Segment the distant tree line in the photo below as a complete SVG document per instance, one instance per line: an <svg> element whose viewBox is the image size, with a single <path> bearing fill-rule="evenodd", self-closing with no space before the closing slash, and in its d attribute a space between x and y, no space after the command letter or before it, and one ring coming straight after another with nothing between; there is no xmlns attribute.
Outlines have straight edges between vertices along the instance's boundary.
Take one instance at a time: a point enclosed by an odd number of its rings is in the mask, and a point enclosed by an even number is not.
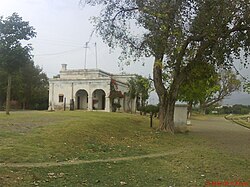
<svg viewBox="0 0 250 187"><path fill-rule="evenodd" d="M42 70L39 66L35 66L33 61L28 61L12 76L11 99L10 105L12 109L26 109L43 110L48 108L48 78L46 74ZM7 73L1 69L0 72L0 110L5 110L6 99L7 77Z"/></svg>
<svg viewBox="0 0 250 187"><path fill-rule="evenodd" d="M212 106L208 107L205 112L207 113L205 114L210 114L214 113L221 114L249 114L250 112L250 105L245 105L235 104L237 105L229 106L224 106L220 107Z"/></svg>

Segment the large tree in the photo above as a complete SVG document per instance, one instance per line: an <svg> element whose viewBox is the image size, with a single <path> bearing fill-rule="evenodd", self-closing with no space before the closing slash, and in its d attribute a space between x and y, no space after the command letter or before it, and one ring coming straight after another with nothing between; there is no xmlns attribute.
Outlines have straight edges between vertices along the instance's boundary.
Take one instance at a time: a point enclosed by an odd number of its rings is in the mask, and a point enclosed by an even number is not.
<svg viewBox="0 0 250 187"><path fill-rule="evenodd" d="M187 102L188 106L188 116L191 116L192 108L193 105L197 105L202 100L206 99L207 93L210 93L214 91L214 90L218 90L219 75L216 71L215 67L212 65L205 62L201 62L192 67L190 72L189 73L185 78L180 88L178 95L178 100L182 101L183 102Z"/></svg>
<svg viewBox="0 0 250 187"><path fill-rule="evenodd" d="M26 40L26 41L30 39L36 35L33 27L29 26L29 22L23 21L21 17L17 13L13 13L11 16L4 19L0 16L0 67L7 73L8 79L6 99L6 114L9 114L10 105L11 89L12 75L19 70L19 69L26 61L30 60L30 52L31 48L30 45L22 46L22 41Z"/></svg>
<svg viewBox="0 0 250 187"><path fill-rule="evenodd" d="M82 2L93 6L98 5L102 5L102 10L100 16L94 19L97 32L101 35L103 39L111 47L115 47L120 46L123 50L122 54L124 59L131 57L137 59L146 56L152 56L154 59L153 73L154 85L159 98L160 116L160 129L174 132L174 109L180 86L194 65L201 62L206 62L215 66L221 64L230 66L233 62L234 58L241 58L241 52L244 52L246 59L249 54L250 32L250 4L249 0L159 0L155 1L149 0L82 0Z"/></svg>
<svg viewBox="0 0 250 187"><path fill-rule="evenodd" d="M199 63L196 67L192 68L191 72L185 79L183 83L180 88L179 95L178 93L178 98L182 101L188 102L189 115L193 104L200 104L201 112L204 112L206 108L217 103L222 100L226 97L231 95L231 93L240 89L241 85L241 81L237 77L237 76L233 70L220 68L217 72L214 67L209 64L205 63Z"/></svg>
<svg viewBox="0 0 250 187"><path fill-rule="evenodd" d="M200 107L203 112L207 107L208 107L213 105L224 99L224 98L229 96L233 93L231 92L237 91L240 89L241 85L241 81L238 79L236 74L231 70L223 70L223 69L218 72L218 80L216 84L211 87L211 89L208 88L204 93L204 96L199 100L200 102Z"/></svg>

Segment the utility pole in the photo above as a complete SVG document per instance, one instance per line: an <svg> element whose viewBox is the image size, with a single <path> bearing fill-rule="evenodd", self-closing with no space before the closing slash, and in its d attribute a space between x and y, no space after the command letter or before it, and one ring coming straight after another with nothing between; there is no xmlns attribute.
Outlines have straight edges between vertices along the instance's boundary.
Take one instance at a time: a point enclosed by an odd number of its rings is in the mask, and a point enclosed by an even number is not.
<svg viewBox="0 0 250 187"><path fill-rule="evenodd" d="M90 42L86 42L85 45L84 49L85 47L85 58L84 65L84 69L86 69L86 65L87 57L87 53L88 43Z"/></svg>
<svg viewBox="0 0 250 187"><path fill-rule="evenodd" d="M98 63L97 56L97 43L95 41L95 51L96 63L96 70L98 68L97 63Z"/></svg>

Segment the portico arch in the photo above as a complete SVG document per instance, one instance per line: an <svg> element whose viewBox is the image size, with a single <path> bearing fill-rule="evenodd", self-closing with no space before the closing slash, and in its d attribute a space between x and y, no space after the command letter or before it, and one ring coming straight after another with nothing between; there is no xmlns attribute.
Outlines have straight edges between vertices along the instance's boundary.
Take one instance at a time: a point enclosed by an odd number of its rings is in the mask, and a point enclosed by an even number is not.
<svg viewBox="0 0 250 187"><path fill-rule="evenodd" d="M106 100L105 102L106 98L106 94L104 90L101 89L97 89L93 92L92 97L93 101L92 108L95 110L105 110Z"/></svg>
<svg viewBox="0 0 250 187"><path fill-rule="evenodd" d="M86 90L82 89L81 89L77 91L76 94L76 109L82 110L86 110L88 107L88 94Z"/></svg>

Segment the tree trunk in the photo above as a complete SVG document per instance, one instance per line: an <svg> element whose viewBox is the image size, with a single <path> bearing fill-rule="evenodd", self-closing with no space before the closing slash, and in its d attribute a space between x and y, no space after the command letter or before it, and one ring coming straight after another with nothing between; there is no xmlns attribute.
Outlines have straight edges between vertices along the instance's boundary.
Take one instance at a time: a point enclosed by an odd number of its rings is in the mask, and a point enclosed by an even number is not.
<svg viewBox="0 0 250 187"><path fill-rule="evenodd" d="M133 100L132 98L130 102L131 108L131 115L133 112Z"/></svg>
<svg viewBox="0 0 250 187"><path fill-rule="evenodd" d="M169 90L166 89L162 80L162 73L163 75L162 68L162 58L155 59L153 71L154 79L154 84L157 94L159 98L159 129L173 133L175 129L174 124L174 115L175 103L177 99L178 92L180 85L184 79L184 77L178 70L178 74L176 73L173 79L174 79Z"/></svg>
<svg viewBox="0 0 250 187"><path fill-rule="evenodd" d="M174 133L174 110L175 100L170 98L174 98L173 92L169 91L171 92L168 93L162 81L162 62L163 56L159 58L157 58L155 59L153 71L154 80L154 84L157 94L159 98L159 130L168 131L172 133Z"/></svg>
<svg viewBox="0 0 250 187"><path fill-rule="evenodd" d="M161 130L165 129L165 125L164 121L166 112L165 101L160 101L159 108L159 129Z"/></svg>
<svg viewBox="0 0 250 187"><path fill-rule="evenodd" d="M172 100L168 99L167 101L166 112L164 122L165 120L165 130L169 132L174 133L175 129L174 122L174 114L175 104L175 100Z"/></svg>
<svg viewBox="0 0 250 187"><path fill-rule="evenodd" d="M26 102L24 100L23 103L22 109L25 110L26 108Z"/></svg>
<svg viewBox="0 0 250 187"><path fill-rule="evenodd" d="M206 104L205 106L204 102L200 101L200 105L199 110L200 114L206 115L205 114Z"/></svg>
<svg viewBox="0 0 250 187"><path fill-rule="evenodd" d="M189 101L188 103L187 112L187 117L190 118L192 114L192 111L193 101Z"/></svg>
<svg viewBox="0 0 250 187"><path fill-rule="evenodd" d="M164 121L166 110L165 111L166 103L166 99L165 94L166 96L166 90L164 85L162 81L162 64L163 54L162 56L156 57L154 63L153 72L153 76L154 86L159 99L159 129L164 129L165 124Z"/></svg>
<svg viewBox="0 0 250 187"><path fill-rule="evenodd" d="M9 113L10 109L10 103L11 89L11 78L12 78L10 74L9 73L8 78L7 92L6 99L6 113L7 115L11 114Z"/></svg>
<svg viewBox="0 0 250 187"><path fill-rule="evenodd" d="M160 123L159 130L165 131L169 132L174 133L175 129L174 122L174 114L175 104L176 100L174 99L168 99L162 102L161 103L159 107L159 119Z"/></svg>

